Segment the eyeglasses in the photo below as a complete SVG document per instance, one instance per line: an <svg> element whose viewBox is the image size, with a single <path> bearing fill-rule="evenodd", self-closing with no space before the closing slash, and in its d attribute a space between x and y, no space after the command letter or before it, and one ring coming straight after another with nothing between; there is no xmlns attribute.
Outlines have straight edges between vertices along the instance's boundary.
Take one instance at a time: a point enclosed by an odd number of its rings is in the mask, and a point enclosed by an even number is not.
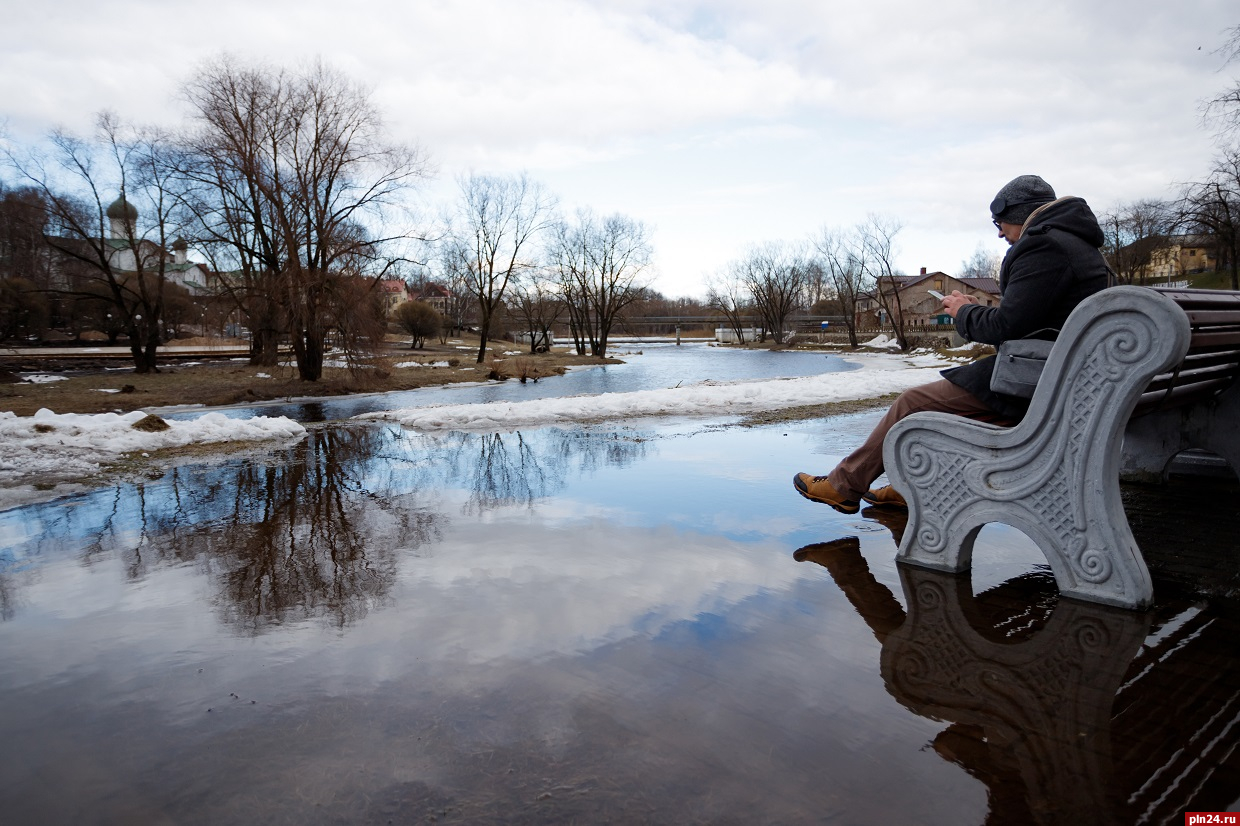
<svg viewBox="0 0 1240 826"><path fill-rule="evenodd" d="M992 222L995 227L1001 231L1002 231L1002 226L1000 221L996 219L992 219Z"/></svg>

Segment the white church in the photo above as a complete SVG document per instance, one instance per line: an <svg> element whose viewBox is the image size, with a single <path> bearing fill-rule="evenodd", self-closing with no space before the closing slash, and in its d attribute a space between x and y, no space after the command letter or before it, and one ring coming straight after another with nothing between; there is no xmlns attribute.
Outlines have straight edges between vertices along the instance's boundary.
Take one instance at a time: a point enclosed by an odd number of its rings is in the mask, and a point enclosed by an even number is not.
<svg viewBox="0 0 1240 826"><path fill-rule="evenodd" d="M137 239L137 252L130 240L137 238L135 229L139 214L137 209L126 200L123 193L108 206L105 213L109 223L109 237L105 240L110 251L109 258L111 264L115 269L130 272L137 271L138 253L148 269L156 265L159 256L163 255L166 280L184 288L192 294L199 295L213 292L213 282L217 277L205 265L188 261L188 244L184 239L178 238L172 242L170 254L151 241L144 239Z"/></svg>

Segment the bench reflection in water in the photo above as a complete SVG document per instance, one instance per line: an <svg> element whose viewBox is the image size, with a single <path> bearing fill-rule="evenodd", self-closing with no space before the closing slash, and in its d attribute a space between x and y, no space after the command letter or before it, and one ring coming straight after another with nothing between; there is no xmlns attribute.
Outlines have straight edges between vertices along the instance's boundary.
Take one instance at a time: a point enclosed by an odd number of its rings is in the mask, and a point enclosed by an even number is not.
<svg viewBox="0 0 1240 826"><path fill-rule="evenodd" d="M881 643L881 670L888 693L917 715L950 723L933 741L935 751L987 785L991 823L1032 822L1158 823L1180 818L1184 811L1223 811L1235 802L1240 784L1240 663L1234 655L1235 640L1240 638L1240 605L1228 600L1166 602L1140 613L1059 597L1050 572L1023 575L974 597L968 577L904 565L898 567L907 610L871 573L854 537L803 547L793 556L825 567Z"/></svg>

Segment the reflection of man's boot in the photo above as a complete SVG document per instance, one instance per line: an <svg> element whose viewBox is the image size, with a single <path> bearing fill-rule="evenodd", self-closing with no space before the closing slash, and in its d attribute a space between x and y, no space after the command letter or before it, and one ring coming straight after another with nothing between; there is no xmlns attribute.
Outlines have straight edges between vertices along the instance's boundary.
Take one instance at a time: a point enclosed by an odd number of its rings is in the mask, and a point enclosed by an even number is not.
<svg viewBox="0 0 1240 826"><path fill-rule="evenodd" d="M793 552L793 557L797 562L808 561L830 568L829 562L839 554L859 553L860 549L859 539L853 536L849 536L827 542L809 544Z"/></svg>
<svg viewBox="0 0 1240 826"><path fill-rule="evenodd" d="M896 546L900 545L908 520L908 511L889 507L868 507L861 512L861 516L879 523L892 532Z"/></svg>
<svg viewBox="0 0 1240 826"><path fill-rule="evenodd" d="M891 631L897 628L904 622L905 614L903 608L887 588L875 579L860 551L860 543L858 537L845 537L833 541L808 545L794 551L793 558L798 561L812 561L828 569L833 579L869 626L881 643Z"/></svg>

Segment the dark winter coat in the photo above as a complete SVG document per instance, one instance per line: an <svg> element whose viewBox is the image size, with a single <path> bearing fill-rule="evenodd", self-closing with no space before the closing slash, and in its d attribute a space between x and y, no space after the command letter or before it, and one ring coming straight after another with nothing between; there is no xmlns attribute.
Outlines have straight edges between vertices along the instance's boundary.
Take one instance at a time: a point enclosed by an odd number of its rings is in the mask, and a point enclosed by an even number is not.
<svg viewBox="0 0 1240 826"><path fill-rule="evenodd" d="M1009 248L1000 268L999 284L1002 299L999 306L963 305L954 319L957 332L967 340L997 346L1005 340L1024 337L1044 328L1060 329L1074 308L1088 296L1105 288L1109 282L1109 269L1099 250L1105 238L1094 214L1083 199L1068 196L1046 205L1031 215L1019 240ZM996 412L1015 419L1023 417L1029 401L990 390L990 378L996 362L993 357L941 372L945 378L976 396Z"/></svg>

